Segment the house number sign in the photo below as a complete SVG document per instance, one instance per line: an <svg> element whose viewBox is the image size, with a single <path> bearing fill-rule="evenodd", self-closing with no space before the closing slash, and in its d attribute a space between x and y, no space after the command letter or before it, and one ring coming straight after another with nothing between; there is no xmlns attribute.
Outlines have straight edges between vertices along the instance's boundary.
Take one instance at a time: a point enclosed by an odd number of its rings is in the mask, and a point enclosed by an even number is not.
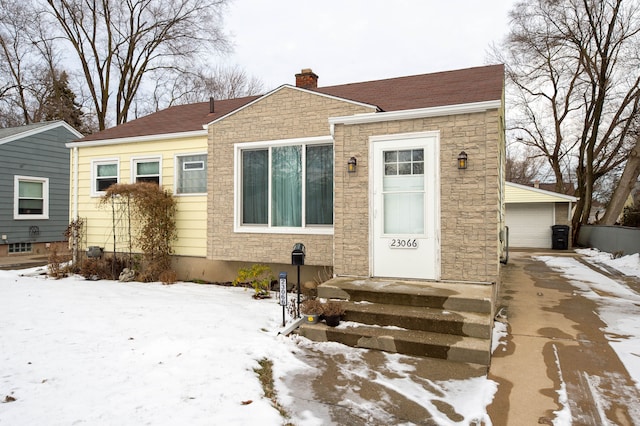
<svg viewBox="0 0 640 426"><path fill-rule="evenodd" d="M418 248L418 240L414 238L392 238L389 243L389 247L393 249L413 249Z"/></svg>

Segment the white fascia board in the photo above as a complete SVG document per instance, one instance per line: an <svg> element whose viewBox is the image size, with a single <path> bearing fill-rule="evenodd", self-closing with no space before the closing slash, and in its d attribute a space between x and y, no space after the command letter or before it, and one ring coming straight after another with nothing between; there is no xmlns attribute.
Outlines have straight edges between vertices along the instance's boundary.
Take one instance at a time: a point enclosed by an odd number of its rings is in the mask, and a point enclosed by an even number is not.
<svg viewBox="0 0 640 426"><path fill-rule="evenodd" d="M501 100L490 101L425 108L406 110L385 112L358 114L349 116L335 117L330 118L329 121L331 128L332 135L335 124L351 125L391 121L434 117L452 115L475 113L501 108L502 104Z"/></svg>
<svg viewBox="0 0 640 426"><path fill-rule="evenodd" d="M83 142L83 141L67 143L66 147L70 148L79 147L86 147L103 146L136 143L154 141L160 141L174 139L181 139L193 137L206 137L208 133L206 130L199 130L197 131L183 132L163 134L139 136L135 137L121 138L98 140Z"/></svg>
<svg viewBox="0 0 640 426"><path fill-rule="evenodd" d="M505 182L506 185L515 188L536 193L543 195L560 198L570 202L574 202L579 201L577 197L545 190L539 188L531 187L511 182Z"/></svg>
<svg viewBox="0 0 640 426"><path fill-rule="evenodd" d="M82 139L83 135L64 121L56 121L49 124L10 136L0 140L0 145L11 142L15 140L20 139L41 133L59 127L63 127L76 136L77 137Z"/></svg>
<svg viewBox="0 0 640 426"><path fill-rule="evenodd" d="M281 90L288 88L331 99L356 105L378 110L378 106L363 103L318 92L286 84L285 84L250 102L202 126L205 128L226 118L237 113L274 94Z"/></svg>

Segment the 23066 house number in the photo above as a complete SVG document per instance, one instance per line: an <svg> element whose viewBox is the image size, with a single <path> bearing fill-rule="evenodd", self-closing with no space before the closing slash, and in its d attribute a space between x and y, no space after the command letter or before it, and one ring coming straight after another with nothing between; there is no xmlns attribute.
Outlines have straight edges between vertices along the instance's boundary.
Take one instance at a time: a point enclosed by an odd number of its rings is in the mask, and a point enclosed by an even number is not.
<svg viewBox="0 0 640 426"><path fill-rule="evenodd" d="M414 238L410 238L402 239L393 238L390 242L390 248L418 248L418 240Z"/></svg>

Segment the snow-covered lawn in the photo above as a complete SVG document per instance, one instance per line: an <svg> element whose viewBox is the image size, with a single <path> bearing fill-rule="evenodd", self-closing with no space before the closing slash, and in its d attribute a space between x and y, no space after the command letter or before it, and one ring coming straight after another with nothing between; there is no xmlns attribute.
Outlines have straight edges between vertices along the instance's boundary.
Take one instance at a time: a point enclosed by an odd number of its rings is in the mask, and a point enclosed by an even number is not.
<svg viewBox="0 0 640 426"><path fill-rule="evenodd" d="M280 425L286 422L264 394L254 369L259 368L258 361L266 357L273 361L279 401L291 415L290 421L299 426L326 424L312 412L296 410L296 390L287 387L285 378L314 368L305 361L305 350L325 346L326 351L343 351L352 362L348 369L355 379L368 376L360 361L363 351L331 343L319 344L278 334L282 324L282 309L275 299L255 301L245 289L188 283L169 285L85 280L79 276L56 280L40 276L20 276L26 271L0 271L0 425L140 425L213 425ZM466 380L431 382L432 394L425 385L411 380L411 372L401 355L388 354L387 369L393 371L386 376L378 373L377 381L423 406L436 418L440 415L434 401L446 401L466 417L462 424L486 417L486 407L496 390L496 384L483 377ZM354 401L346 404L367 406L365 401Z"/></svg>

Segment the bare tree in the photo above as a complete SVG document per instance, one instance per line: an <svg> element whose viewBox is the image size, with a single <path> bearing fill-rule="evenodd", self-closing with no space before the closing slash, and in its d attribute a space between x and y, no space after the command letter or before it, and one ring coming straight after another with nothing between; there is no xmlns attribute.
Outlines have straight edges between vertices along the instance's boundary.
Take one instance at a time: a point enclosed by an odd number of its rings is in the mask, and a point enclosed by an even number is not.
<svg viewBox="0 0 640 426"><path fill-rule="evenodd" d="M157 75L157 84L151 101L152 109L156 111L166 106L207 101L212 97L217 100L230 99L261 94L264 92L264 84L258 77L249 77L242 68L236 65L227 67L219 66L199 70L175 76L171 73L161 73Z"/></svg>
<svg viewBox="0 0 640 426"><path fill-rule="evenodd" d="M60 28L80 64L84 81L91 98L100 130L105 129L112 109L116 125L126 122L142 87L146 84L154 85L148 78L150 72L163 70L167 74L179 75L196 66L199 55L210 55L227 49L227 40L221 28L221 18L227 0L101 0L47 0L48 9L54 19L55 27Z"/></svg>
<svg viewBox="0 0 640 426"><path fill-rule="evenodd" d="M13 118L17 123L4 123L8 124L28 124L34 121L32 95L38 92L35 69L37 62L40 58L38 51L31 39L31 29L34 24L34 16L27 4L14 0L0 0L0 75L2 79L2 100L6 109L15 114Z"/></svg>
<svg viewBox="0 0 640 426"><path fill-rule="evenodd" d="M508 150L507 154L506 163L505 178L507 181L524 185L529 185L536 180L540 178L542 166L544 162L544 158L540 156L530 147L519 153L513 152L516 150Z"/></svg>
<svg viewBox="0 0 640 426"><path fill-rule="evenodd" d="M80 131L82 127L80 105L74 103L75 94L68 86L67 73L59 69L60 57L55 41L41 19L42 15L33 6L29 1L0 0L0 65L0 77L1 81L0 100L2 104L2 117L0 117L0 124L6 126L16 126L44 120L63 119ZM72 109L64 105L70 98ZM75 120L70 114L76 114Z"/></svg>
<svg viewBox="0 0 640 426"><path fill-rule="evenodd" d="M640 12L638 3L620 0L534 0L518 2L511 13L511 28L502 53L496 55L507 63L507 77L513 89L513 106L519 114L512 127L525 135L523 141L541 151L555 174L558 191L564 182L563 164L571 164L575 169L578 201L573 218L574 232L588 220L595 184L599 179L617 168L626 161L635 141L632 132L632 124L639 111L640 91L640 60L637 50L640 45Z"/></svg>

